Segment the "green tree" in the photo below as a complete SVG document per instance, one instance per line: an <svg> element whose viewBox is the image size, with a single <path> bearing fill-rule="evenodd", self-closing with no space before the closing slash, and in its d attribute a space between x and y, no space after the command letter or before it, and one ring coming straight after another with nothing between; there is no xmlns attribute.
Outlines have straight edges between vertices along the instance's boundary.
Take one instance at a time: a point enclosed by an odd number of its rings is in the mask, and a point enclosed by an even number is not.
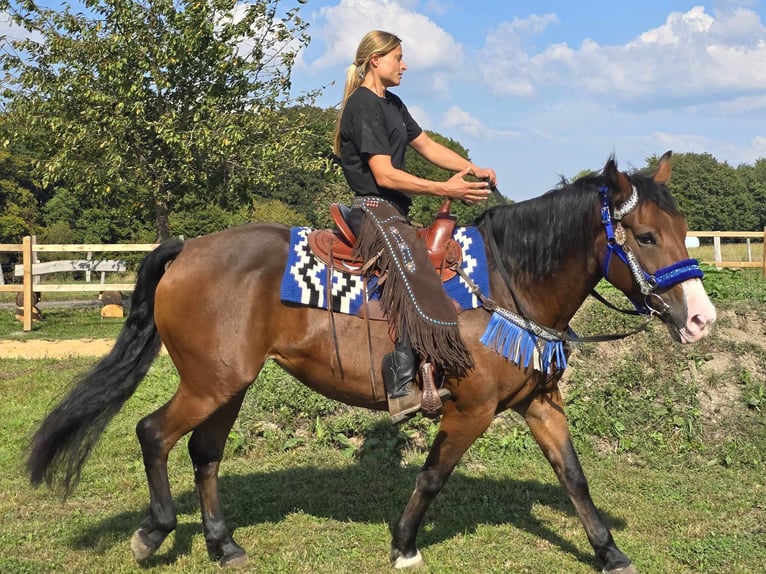
<svg viewBox="0 0 766 574"><path fill-rule="evenodd" d="M751 198L754 207L755 217L757 221L755 231L759 231L766 227L766 158L760 158L752 166L745 164L738 166L737 170L745 183L747 195Z"/></svg>
<svg viewBox="0 0 766 574"><path fill-rule="evenodd" d="M745 180L738 171L726 163L719 162L709 153L682 153L673 155L673 172L669 187L687 220L690 230L754 230L757 226L757 220L753 198L747 191ZM657 166L659 158L654 156L646 160L652 169Z"/></svg>
<svg viewBox="0 0 766 574"><path fill-rule="evenodd" d="M158 239L169 237L172 209L188 194L234 211L260 194L268 196L281 184L277 172L295 164L305 167L319 159L307 154L303 129L280 110L295 102L290 95L292 66L299 51L308 44L307 23L299 17L299 1L285 9L278 0L263 0L234 3L228 0L82 0L80 12L66 5L60 10L49 9L31 1L0 0L0 9L11 13L13 22L29 31L27 39L5 42L0 62L5 72L3 96L6 108L17 119L12 137L17 140L29 133L43 134L43 157L38 170L44 184L58 181L80 197L97 196L108 211L122 213L124 217L153 221ZM316 94L303 95L308 102Z"/></svg>

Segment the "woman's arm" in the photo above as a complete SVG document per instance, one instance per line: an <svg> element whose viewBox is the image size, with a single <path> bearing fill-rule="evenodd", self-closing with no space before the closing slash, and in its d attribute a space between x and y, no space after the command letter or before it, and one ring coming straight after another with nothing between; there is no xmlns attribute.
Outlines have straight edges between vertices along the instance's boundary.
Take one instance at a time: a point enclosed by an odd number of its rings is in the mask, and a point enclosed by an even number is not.
<svg viewBox="0 0 766 574"><path fill-rule="evenodd" d="M438 167L451 171L458 172L466 170L468 175L472 175L478 178L488 180L493 187L496 183L496 176L494 170L478 167L452 150L429 137L424 130L420 135L410 142L410 146L423 157Z"/></svg>
<svg viewBox="0 0 766 574"><path fill-rule="evenodd" d="M490 192L488 183L483 181L475 182L469 182L462 179L467 175L475 175L472 170L473 166L461 157L465 167L447 181L437 182L418 177L396 168L392 165L390 155L374 155L369 158L368 163L376 182L379 186L413 194L432 195L457 199L472 203L486 200Z"/></svg>

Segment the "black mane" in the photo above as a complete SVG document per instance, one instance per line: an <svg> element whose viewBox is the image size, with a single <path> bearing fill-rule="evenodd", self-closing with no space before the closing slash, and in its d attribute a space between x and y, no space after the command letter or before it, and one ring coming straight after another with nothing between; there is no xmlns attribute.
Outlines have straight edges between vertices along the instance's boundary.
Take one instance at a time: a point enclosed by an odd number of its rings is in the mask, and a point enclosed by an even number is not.
<svg viewBox="0 0 766 574"><path fill-rule="evenodd" d="M486 234L489 221L497 245L503 257L503 262L510 273L527 280L542 279L561 268L565 260L575 254L588 252L595 240L594 233L601 232L599 190L606 182L605 176L600 173L591 173L571 182L562 179L559 186L536 198L512 204L496 206L486 211L475 220L475 224ZM653 201L665 212L678 213L675 201L665 186L655 183L651 176L640 172L630 174L630 180L639 192L639 202Z"/></svg>

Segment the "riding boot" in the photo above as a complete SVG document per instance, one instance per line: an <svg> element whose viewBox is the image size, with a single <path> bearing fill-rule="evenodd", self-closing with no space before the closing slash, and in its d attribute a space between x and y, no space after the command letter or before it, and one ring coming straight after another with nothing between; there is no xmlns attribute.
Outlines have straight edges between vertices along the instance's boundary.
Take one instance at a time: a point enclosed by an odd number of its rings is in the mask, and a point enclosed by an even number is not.
<svg viewBox="0 0 766 574"><path fill-rule="evenodd" d="M384 357L382 363L382 370L383 380L387 395L390 416L393 423L398 424L414 416L420 408L421 402L421 393L415 381L416 369L416 363L414 353L401 350L395 350Z"/></svg>

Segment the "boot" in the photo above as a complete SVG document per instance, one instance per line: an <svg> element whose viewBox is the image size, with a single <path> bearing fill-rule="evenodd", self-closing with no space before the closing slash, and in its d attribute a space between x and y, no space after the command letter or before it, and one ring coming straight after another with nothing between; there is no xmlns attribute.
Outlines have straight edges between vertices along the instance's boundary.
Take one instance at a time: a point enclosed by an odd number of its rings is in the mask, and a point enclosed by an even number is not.
<svg viewBox="0 0 766 574"><path fill-rule="evenodd" d="M398 424L412 418L420 408L421 398L420 390L415 382L416 367L414 355L395 350L384 357L382 363L382 370L383 380L387 395L390 416L393 423Z"/></svg>

